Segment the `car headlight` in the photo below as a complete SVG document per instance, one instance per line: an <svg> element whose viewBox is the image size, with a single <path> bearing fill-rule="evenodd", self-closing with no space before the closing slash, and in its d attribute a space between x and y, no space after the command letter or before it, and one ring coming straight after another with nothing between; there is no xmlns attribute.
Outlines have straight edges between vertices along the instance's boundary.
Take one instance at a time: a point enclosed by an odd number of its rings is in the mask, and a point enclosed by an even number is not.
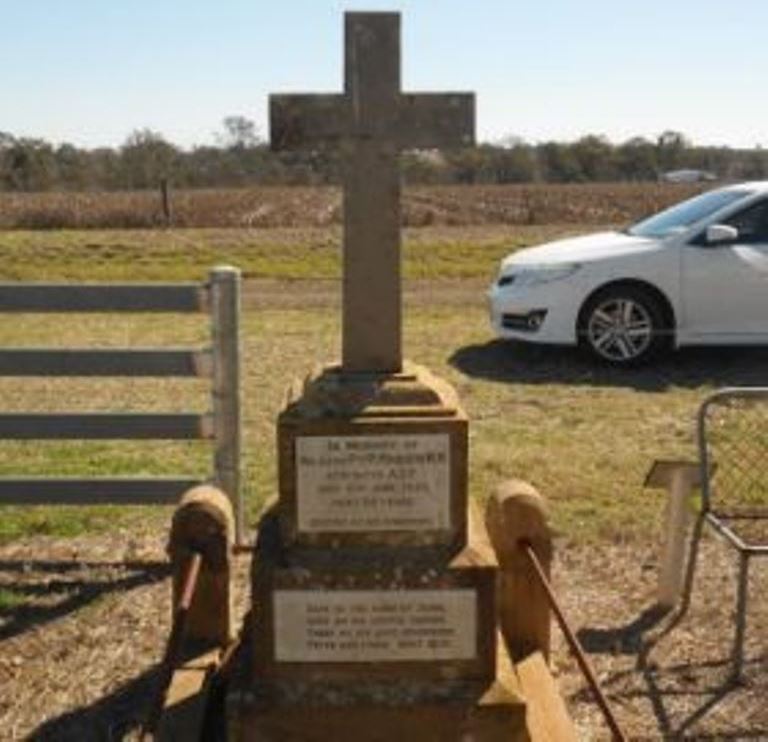
<svg viewBox="0 0 768 742"><path fill-rule="evenodd" d="M581 263L563 263L554 265L506 265L497 282L498 287L512 284L523 287L530 287L562 280L569 277L581 268Z"/></svg>

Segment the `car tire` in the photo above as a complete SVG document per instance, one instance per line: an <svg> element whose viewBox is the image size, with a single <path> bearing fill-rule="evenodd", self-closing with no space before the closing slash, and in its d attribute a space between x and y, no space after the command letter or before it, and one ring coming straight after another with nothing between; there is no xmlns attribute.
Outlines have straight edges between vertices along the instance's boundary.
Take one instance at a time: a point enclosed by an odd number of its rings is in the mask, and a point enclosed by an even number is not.
<svg viewBox="0 0 768 742"><path fill-rule="evenodd" d="M627 285L616 285L599 292L588 300L579 315L578 330L579 345L595 359L605 364L621 367L630 367L644 364L655 358L669 347L671 336L670 322L666 318L661 302L649 291L637 286Z"/></svg>

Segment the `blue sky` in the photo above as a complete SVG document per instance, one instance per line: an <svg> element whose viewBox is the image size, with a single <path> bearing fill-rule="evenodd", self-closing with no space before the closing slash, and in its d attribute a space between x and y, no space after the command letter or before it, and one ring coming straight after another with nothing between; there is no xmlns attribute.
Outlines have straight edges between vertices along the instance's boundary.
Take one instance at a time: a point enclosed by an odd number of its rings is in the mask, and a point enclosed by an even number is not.
<svg viewBox="0 0 768 742"><path fill-rule="evenodd" d="M362 3L329 0L0 0L0 131L91 146L120 144L133 129L148 127L185 146L212 142L225 115L238 114L254 119L265 137L267 93L341 90L342 12L346 9L403 11L403 81L405 90L471 90L478 93L478 136L487 142L512 134L532 141L573 139L587 133L602 134L617 142L636 134L653 137L667 128L683 131L697 143L739 146L768 145L768 97L765 82L768 65L768 0L743 0L739 4L700 0L550 0L408 0Z"/></svg>

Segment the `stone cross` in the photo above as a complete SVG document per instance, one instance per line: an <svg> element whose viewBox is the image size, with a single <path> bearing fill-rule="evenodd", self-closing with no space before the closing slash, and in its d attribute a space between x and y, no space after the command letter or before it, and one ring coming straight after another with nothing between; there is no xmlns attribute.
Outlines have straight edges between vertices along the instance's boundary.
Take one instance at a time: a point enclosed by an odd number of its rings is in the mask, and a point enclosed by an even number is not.
<svg viewBox="0 0 768 742"><path fill-rule="evenodd" d="M474 96L470 94L405 94L400 92L400 17L398 13L345 13L345 85L343 94L305 95L275 95L270 98L271 143L274 149L337 147L342 157L344 200L342 363L344 372L397 372L401 370L400 180L398 158L400 150L466 146L474 143Z"/></svg>

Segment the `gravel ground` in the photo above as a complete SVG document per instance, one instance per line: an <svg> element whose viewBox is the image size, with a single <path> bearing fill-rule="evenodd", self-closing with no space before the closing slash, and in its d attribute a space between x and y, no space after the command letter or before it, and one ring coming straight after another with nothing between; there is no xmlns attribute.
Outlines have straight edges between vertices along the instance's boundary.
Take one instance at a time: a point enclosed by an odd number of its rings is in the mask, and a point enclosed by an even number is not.
<svg viewBox="0 0 768 742"><path fill-rule="evenodd" d="M0 547L0 586L24 597L21 605L0 610L0 740L113 740L130 738L145 710L169 625L169 583L163 550L164 530L156 525L142 535L124 533L59 541L39 537ZM554 573L557 591L624 729L631 739L768 739L768 571L753 569L745 683L735 687L728 684L728 654L733 625L734 555L714 538L707 538L692 606L687 618L666 634L670 618L656 616L652 610L656 573L656 550L651 544L621 544L588 548L572 543L559 543ZM554 629L553 666L583 739L605 739L609 735L558 630ZM247 600L247 557L239 557L236 578L240 616Z"/></svg>

